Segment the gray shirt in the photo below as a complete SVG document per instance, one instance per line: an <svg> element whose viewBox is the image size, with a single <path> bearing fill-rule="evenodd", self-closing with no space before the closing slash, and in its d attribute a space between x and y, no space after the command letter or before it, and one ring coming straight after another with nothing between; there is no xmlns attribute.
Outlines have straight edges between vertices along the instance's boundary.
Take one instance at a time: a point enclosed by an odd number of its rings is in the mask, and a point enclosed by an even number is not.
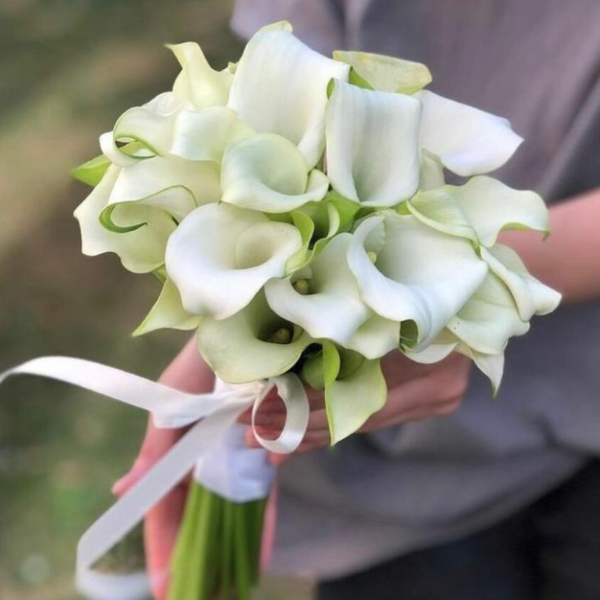
<svg viewBox="0 0 600 600"><path fill-rule="evenodd" d="M308 573L321 578L340 576L393 556L460 537L504 518L562 482L600 449L600 303L562 307L554 314L534 322L530 333L509 345L504 381L498 399L492 400L488 383L475 373L461 409L451 416L397 426L371 435L356 435L334 448L294 458L282 469L277 541L273 569L279 572ZM327 55L335 48L353 48L393 55L426 63L433 73L433 91L509 118L526 142L497 176L512 187L537 189L551 204L600 185L600 2L596 0L248 0L239 2L233 20L234 29L247 37L265 23L289 18L298 36ZM571 256L573 268L577 268L577 256Z"/></svg>

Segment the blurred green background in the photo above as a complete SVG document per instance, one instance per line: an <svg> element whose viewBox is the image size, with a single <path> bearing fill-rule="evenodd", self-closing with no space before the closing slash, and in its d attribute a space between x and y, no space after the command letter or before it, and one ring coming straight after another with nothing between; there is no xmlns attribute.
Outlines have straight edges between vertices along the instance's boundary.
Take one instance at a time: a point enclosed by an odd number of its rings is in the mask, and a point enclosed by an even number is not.
<svg viewBox="0 0 600 600"><path fill-rule="evenodd" d="M243 45L229 32L230 0L179 0L166 3L153 0L0 0L0 370L38 355L61 354L91 359L155 378L185 340L185 334L159 332L136 340L129 335L141 321L160 289L152 276L140 277L124 271L113 254L90 259L81 255L78 227L71 213L89 190L69 178L69 169L99 153L97 140L126 108L142 103L170 87L179 68L163 44L190 40L199 41L212 64L219 68L238 57ZM14 378L0 389L0 599L5 600L71 600L78 597L72 586L75 545L83 530L111 504L110 484L129 467L144 431L145 414L50 380ZM271 580L257 595L262 598L306 598L307 585ZM129 543L120 553L127 555L135 544ZM136 564L135 555L124 562Z"/></svg>

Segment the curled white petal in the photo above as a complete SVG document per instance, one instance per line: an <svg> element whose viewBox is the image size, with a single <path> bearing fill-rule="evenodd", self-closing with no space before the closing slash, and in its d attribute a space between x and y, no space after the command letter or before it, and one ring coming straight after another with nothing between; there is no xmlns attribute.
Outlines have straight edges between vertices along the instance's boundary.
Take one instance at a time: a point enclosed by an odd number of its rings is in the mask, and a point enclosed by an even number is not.
<svg viewBox="0 0 600 600"><path fill-rule="evenodd" d="M418 146L421 106L419 101L410 96L362 89L337 80L326 111L327 171L334 189L345 197L366 206L394 206L413 195L419 184L419 155Z"/></svg>
<svg viewBox="0 0 600 600"><path fill-rule="evenodd" d="M214 164L189 161L173 157L167 158L153 157L122 168L116 180L108 201L109 205L137 202L163 209L180 221L197 206L218 201L220 197L220 188L219 171Z"/></svg>
<svg viewBox="0 0 600 600"><path fill-rule="evenodd" d="M267 132L282 135L296 145L304 156L310 169L316 165L324 151L324 118L327 99L327 86L332 78L348 79L349 65L327 58L310 49L286 30L261 30L248 42L237 68L229 99L229 106L237 111L238 115L258 132Z"/></svg>
<svg viewBox="0 0 600 600"><path fill-rule="evenodd" d="M527 322L535 315L545 315L555 310L561 301L561 294L542 283L531 275L518 255L512 249L497 243L493 248L488 249L482 248L482 257L488 263L490 270L504 282L512 294L517 306L522 320Z"/></svg>
<svg viewBox="0 0 600 600"><path fill-rule="evenodd" d="M196 209L184 219L169 240L166 253L166 266L168 274L179 290L184 308L191 314L210 315L218 319L224 319L233 315L246 306L270 278L284 276L286 262L302 245L301 235L294 226L271 221L263 214L222 204L209 204Z"/></svg>
<svg viewBox="0 0 600 600"><path fill-rule="evenodd" d="M170 154L194 161L221 161L225 148L230 144L234 144L252 135L253 131L249 126L239 119L233 110L226 107L213 107L200 111L184 110L180 111L174 124Z"/></svg>
<svg viewBox="0 0 600 600"><path fill-rule="evenodd" d="M348 253L348 263L356 278L364 301L379 315L392 321L413 321L418 330L417 349L425 347L432 342L440 332L480 286L487 272L487 265L476 254L469 242L461 238L446 235L425 226L412 216L389 213L366 218L359 226L353 236ZM374 265L373 254L377 260Z"/></svg>
<svg viewBox="0 0 600 600"><path fill-rule="evenodd" d="M308 175L305 159L295 145L282 136L272 134L258 134L227 148L223 160L221 175L222 199L226 203L268 213L278 213L291 211L309 202L321 201L327 192L329 183L327 177L316 168Z"/></svg>
<svg viewBox="0 0 600 600"><path fill-rule="evenodd" d="M176 79L173 89L173 93L180 104L199 110L213 106L223 106L227 104L233 76L228 69L217 71L211 68L199 45L192 42L187 42L169 46L182 67L182 71Z"/></svg>
<svg viewBox="0 0 600 600"><path fill-rule="evenodd" d="M476 352L487 354L499 354L503 353L511 337L524 335L530 328L529 323L521 319L512 295L506 286L497 276L490 272L480 287L452 320L448 323L448 329L457 338Z"/></svg>
<svg viewBox="0 0 600 600"><path fill-rule="evenodd" d="M345 346L368 317L370 311L361 299L355 278L348 267L346 256L351 237L347 232L334 237L311 265L312 278L308 281L311 293L305 294L297 292L290 278L284 279L274 279L268 282L265 289L267 299L272 309L283 318L300 326L316 339L328 339Z"/></svg>
<svg viewBox="0 0 600 600"><path fill-rule="evenodd" d="M119 256L125 268L136 273L151 272L163 264L166 244L169 236L175 228L175 223L165 211L139 203L133 203L117 207L119 224L125 227L143 224L135 230L124 233L116 233L103 227L100 222L100 215L107 205L120 171L119 167L111 166L101 181L92 192L75 211L75 216L80 223L83 253L89 256L93 256L108 252L114 252Z"/></svg>
<svg viewBox="0 0 600 600"><path fill-rule="evenodd" d="M234 315L224 320L217 320L211 317L203 318L198 334L198 347L204 359L219 378L230 383L246 383L277 376L290 370L298 360L304 350L313 341L306 333L300 331L292 332L293 327L270 309L265 299L263 291L260 291L246 307ZM269 340L269 336L282 328L288 329L290 333L289 343L275 343Z"/></svg>
<svg viewBox="0 0 600 600"><path fill-rule="evenodd" d="M409 210L418 218L428 225L445 232L466 237L487 247L494 245L501 231L512 229L527 229L548 233L549 226L548 211L541 197L536 192L515 190L492 178L485 176L471 178L465 185L460 186L446 185L437 189L419 193L409 201Z"/></svg>
<svg viewBox="0 0 600 600"><path fill-rule="evenodd" d="M427 90L423 90L414 95L423 102L423 111L420 138L421 147L438 156L446 167L459 175L468 176L490 172L500 167L509 159L524 140L512 130L509 122L505 119L475 108L443 97Z"/></svg>
<svg viewBox="0 0 600 600"><path fill-rule="evenodd" d="M173 92L166 92L159 95L143 106L129 109L119 117L112 131L102 135L100 139L100 145L103 152L113 163L122 166L128 166L150 156L167 154L171 142L174 123L177 117L178 104ZM138 145L135 152L131 154L130 147L123 148L123 144L134 143Z"/></svg>

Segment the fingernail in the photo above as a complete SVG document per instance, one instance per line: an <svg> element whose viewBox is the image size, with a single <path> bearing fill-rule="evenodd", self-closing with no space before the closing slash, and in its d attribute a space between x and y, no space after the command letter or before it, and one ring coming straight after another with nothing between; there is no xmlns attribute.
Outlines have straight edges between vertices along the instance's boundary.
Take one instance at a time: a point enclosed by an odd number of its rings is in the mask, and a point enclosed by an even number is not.
<svg viewBox="0 0 600 600"><path fill-rule="evenodd" d="M119 479L113 484L111 488L111 492L115 495L119 495L126 489L128 482L130 478L130 472Z"/></svg>

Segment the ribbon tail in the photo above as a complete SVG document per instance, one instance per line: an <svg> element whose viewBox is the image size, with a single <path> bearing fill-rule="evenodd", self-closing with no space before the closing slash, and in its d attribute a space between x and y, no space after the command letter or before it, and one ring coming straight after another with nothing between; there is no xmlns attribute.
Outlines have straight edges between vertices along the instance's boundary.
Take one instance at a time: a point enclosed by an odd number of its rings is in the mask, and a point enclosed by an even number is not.
<svg viewBox="0 0 600 600"><path fill-rule="evenodd" d="M235 405L224 407L221 411L206 418L192 427L172 449L158 461L154 467L125 495L119 500L88 529L80 540L77 552L77 581L84 579L97 561L140 522L148 511L181 481L194 465L219 439L252 402L245 401Z"/></svg>

